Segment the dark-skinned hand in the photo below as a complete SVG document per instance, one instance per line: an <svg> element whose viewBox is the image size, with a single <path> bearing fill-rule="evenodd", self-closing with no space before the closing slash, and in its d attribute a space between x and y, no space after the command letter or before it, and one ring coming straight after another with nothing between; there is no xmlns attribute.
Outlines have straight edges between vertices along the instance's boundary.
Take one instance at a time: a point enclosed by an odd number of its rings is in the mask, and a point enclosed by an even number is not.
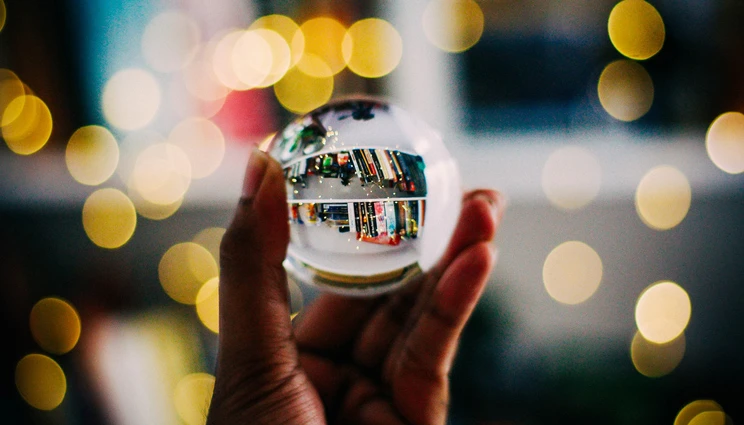
<svg viewBox="0 0 744 425"><path fill-rule="evenodd" d="M501 196L492 190L475 190L464 195L458 223L448 247L437 265L397 292L372 298L355 298L323 293L303 314L294 327L290 319L286 274L283 265L289 240L285 185L281 165L257 149L250 157L243 186L243 194L232 222L223 239L221 250L219 349L215 387L207 421L208 425L277 424L433 425L446 423L449 397L449 373L462 331L485 286L494 263L493 240L504 208Z"/></svg>

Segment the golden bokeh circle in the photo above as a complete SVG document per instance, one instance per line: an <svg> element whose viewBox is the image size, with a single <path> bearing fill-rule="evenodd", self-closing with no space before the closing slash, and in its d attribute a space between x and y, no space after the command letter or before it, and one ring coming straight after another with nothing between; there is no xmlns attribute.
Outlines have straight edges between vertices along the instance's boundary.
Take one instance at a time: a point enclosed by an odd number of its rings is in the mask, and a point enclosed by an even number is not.
<svg viewBox="0 0 744 425"><path fill-rule="evenodd" d="M644 175L636 189L635 198L636 211L643 222L649 227L656 230L669 230L682 222L690 209L692 198L692 191L689 181L683 173L672 166L663 165L654 168Z"/></svg>
<svg viewBox="0 0 744 425"><path fill-rule="evenodd" d="M334 86L334 80L332 76L320 77L315 77L303 71L303 69L325 69L330 70L321 59L316 56L305 54L297 66L289 70L282 79L273 86L275 95L280 104L286 109L294 113L301 114L309 112L325 104L331 98ZM302 64L310 64L306 66Z"/></svg>
<svg viewBox="0 0 744 425"><path fill-rule="evenodd" d="M290 48L291 54L290 66L294 66L300 59L304 51L305 41L304 35L300 29L299 25L293 20L286 16L278 14L273 14L260 17L251 24L248 29L250 30L262 28L274 31L282 37Z"/></svg>
<svg viewBox="0 0 744 425"><path fill-rule="evenodd" d="M454 53L466 51L479 41L483 33L485 19L479 4L472 0L434 0L429 2L423 14L422 20L423 30L428 41L438 48L444 51Z"/></svg>
<svg viewBox="0 0 744 425"><path fill-rule="evenodd" d="M638 372L647 377L655 378L667 375L673 371L683 359L686 348L686 341L683 333L673 340L663 344L659 344L646 340L641 333L637 331L631 343L631 358L635 368Z"/></svg>
<svg viewBox="0 0 744 425"><path fill-rule="evenodd" d="M338 21L330 17L317 17L305 21L300 27L305 40L305 46L304 55L314 55L320 58L327 66L327 68L321 67L315 68L311 68L310 75L319 78L328 77L336 74L345 68L346 64L342 51L342 43L346 33L346 28Z"/></svg>
<svg viewBox="0 0 744 425"><path fill-rule="evenodd" d="M194 373L186 376L179 381L176 386L173 397L174 403L178 416L188 425L204 425L206 421L206 414L209 410L211 400L214 389L215 378L211 375L204 373Z"/></svg>
<svg viewBox="0 0 744 425"><path fill-rule="evenodd" d="M53 124L51 112L42 99L32 95L23 95L12 100L5 109L2 120L2 134L8 147L18 155L29 155L38 151L47 144L52 132Z"/></svg>
<svg viewBox="0 0 744 425"><path fill-rule="evenodd" d="M609 16L608 25L608 31L611 42L619 52L630 59L643 60L650 58L659 52L664 44L665 36L665 29L662 17L652 5L642 0L624 0L615 5Z"/></svg>
<svg viewBox="0 0 744 425"><path fill-rule="evenodd" d="M116 72L105 84L102 97L103 113L107 121L117 128L130 131L142 128L149 124L155 117L161 105L161 89L156 79L150 72L136 68L128 68Z"/></svg>
<svg viewBox="0 0 744 425"><path fill-rule="evenodd" d="M544 262L543 271L543 277L544 285L549 295L558 302L571 305L582 303L591 297L596 291L600 284L603 272L602 262L595 250L585 243L578 241L568 241L559 245L551 251Z"/></svg>
<svg viewBox="0 0 744 425"><path fill-rule="evenodd" d="M608 64L601 73L598 84L598 97L603 108L612 117L621 121L629 122L639 119L649 111L653 103L654 95L654 87L652 79L643 66L630 60L621 59Z"/></svg>
<svg viewBox="0 0 744 425"><path fill-rule="evenodd" d="M102 183L109 179L116 169L119 161L119 148L116 140L111 132L106 128L95 125L88 125L80 128L73 133L68 142L65 153L65 159L68 170L74 179L82 184L94 186Z"/></svg>
<svg viewBox="0 0 744 425"><path fill-rule="evenodd" d="M258 29L258 30L243 31L235 43L231 56L231 62L234 73L243 85L250 88L261 87L263 82L268 79L271 74L274 67L274 54L272 46L268 40L268 34L273 34L284 44L285 50L282 51L287 67L289 63L289 48L283 38L274 32L269 30Z"/></svg>
<svg viewBox="0 0 744 425"><path fill-rule="evenodd" d="M219 278L215 277L207 281L199 290L197 294L195 306L198 317L204 326L214 333L219 333Z"/></svg>
<svg viewBox="0 0 744 425"><path fill-rule="evenodd" d="M196 243L208 250L213 257L216 263L219 264L220 252L220 246L225 233L226 233L226 229L221 227L212 227L201 230L193 239L192 242Z"/></svg>
<svg viewBox="0 0 744 425"><path fill-rule="evenodd" d="M105 188L96 191L88 197L83 207L82 215L84 230L91 241L99 247L110 249L119 248L130 240L135 230L137 221L135 208L129 197L117 189Z"/></svg>
<svg viewBox="0 0 744 425"><path fill-rule="evenodd" d="M377 78L385 76L394 70L400 62L403 51L403 45L401 37L396 29L391 24L384 20L376 18L369 18L355 22L348 30L342 42L342 53L349 69L358 75L368 78Z"/></svg>
<svg viewBox="0 0 744 425"><path fill-rule="evenodd" d="M22 110L22 106L14 109L13 113L7 115L5 112L8 106L13 100L26 94L23 82L19 78L13 71L4 68L0 68L0 117L2 117L0 124L4 126L12 122Z"/></svg>
<svg viewBox="0 0 744 425"><path fill-rule="evenodd" d="M736 174L744 172L744 114L737 112L727 112L717 117L711 124L706 135L706 149L709 157L716 166L723 171L730 174Z"/></svg>
<svg viewBox="0 0 744 425"><path fill-rule="evenodd" d="M688 294L680 285L670 281L660 281L646 288L638 298L635 309L635 320L638 329L646 340L659 344L663 344L673 340L682 334L688 325L691 315L691 302Z"/></svg>
<svg viewBox="0 0 744 425"><path fill-rule="evenodd" d="M141 152L136 161L131 178L133 186L146 201L160 205L172 205L182 200L190 186L192 177L191 163L187 154L179 147L170 143L160 143L149 146Z"/></svg>
<svg viewBox="0 0 744 425"><path fill-rule="evenodd" d="M722 407L716 402L712 400L695 400L684 407L680 410L676 417L673 425L690 425L690 423L695 417L704 412L723 412Z"/></svg>
<svg viewBox="0 0 744 425"><path fill-rule="evenodd" d="M16 366L15 375L15 380L18 391L28 404L37 409L47 411L52 410L59 406L64 399L67 389L67 382L64 372L57 362L47 356L39 354L29 354L21 359Z"/></svg>
<svg viewBox="0 0 744 425"><path fill-rule="evenodd" d="M565 210L575 210L587 206L597 195L600 188L602 171L597 157L587 150L577 146L566 146L551 153L543 168L541 181L543 190L547 198L555 207Z"/></svg>
<svg viewBox="0 0 744 425"><path fill-rule="evenodd" d="M201 246L192 242L186 242L177 244L168 249L161 259L158 269L159 279L164 291L174 300L183 304L192 305L196 303L198 292L207 281L219 275L218 266L211 253Z"/></svg>
<svg viewBox="0 0 744 425"><path fill-rule="evenodd" d="M693 418L689 423L689 425L729 425L729 419L725 412L721 411L706 411L700 413Z"/></svg>
<svg viewBox="0 0 744 425"><path fill-rule="evenodd" d="M7 11L4 0L0 0L0 31L2 31L5 25L7 17Z"/></svg>
<svg viewBox="0 0 744 425"><path fill-rule="evenodd" d="M31 311L29 323L32 336L42 349L50 353L59 355L64 354L72 350L78 342L81 332L81 322L78 313L71 304L59 298L49 297L41 300L34 305Z"/></svg>

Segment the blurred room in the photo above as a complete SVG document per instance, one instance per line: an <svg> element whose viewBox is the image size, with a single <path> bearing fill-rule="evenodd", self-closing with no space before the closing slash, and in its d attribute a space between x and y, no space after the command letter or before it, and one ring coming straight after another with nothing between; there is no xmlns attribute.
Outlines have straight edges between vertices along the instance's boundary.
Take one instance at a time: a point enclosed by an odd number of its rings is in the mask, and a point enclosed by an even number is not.
<svg viewBox="0 0 744 425"><path fill-rule="evenodd" d="M381 96L424 118L439 131L459 166L465 188L488 187L503 191L510 203L497 240L498 262L484 295L464 333L452 376L451 424L725 424L744 420L744 317L744 94L744 3L738 0L446 0L344 1L322 0L93 0L84 2L0 0L0 219L0 318L8 334L2 356L0 422L24 424L201 425L212 388L217 339L218 244L236 206L248 154L293 118L338 97L359 94ZM317 288L291 285L293 315L318 296Z"/></svg>

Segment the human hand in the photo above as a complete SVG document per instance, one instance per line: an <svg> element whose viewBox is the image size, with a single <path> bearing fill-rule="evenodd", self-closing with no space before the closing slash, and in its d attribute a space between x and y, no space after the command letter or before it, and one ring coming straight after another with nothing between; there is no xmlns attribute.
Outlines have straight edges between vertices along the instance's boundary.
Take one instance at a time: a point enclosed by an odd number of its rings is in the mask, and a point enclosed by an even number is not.
<svg viewBox="0 0 744 425"><path fill-rule="evenodd" d="M280 165L257 149L249 160L241 200L232 223L224 237L221 249L219 352L215 387L207 423L211 425L231 424L405 424L424 425L445 423L449 398L448 377L461 332L484 288L494 262L492 242L503 212L503 199L490 189L465 194L458 224L445 254L435 267L397 292L373 298L353 298L324 293L307 310L294 330L290 319L286 275L282 265L289 240L285 186Z"/></svg>

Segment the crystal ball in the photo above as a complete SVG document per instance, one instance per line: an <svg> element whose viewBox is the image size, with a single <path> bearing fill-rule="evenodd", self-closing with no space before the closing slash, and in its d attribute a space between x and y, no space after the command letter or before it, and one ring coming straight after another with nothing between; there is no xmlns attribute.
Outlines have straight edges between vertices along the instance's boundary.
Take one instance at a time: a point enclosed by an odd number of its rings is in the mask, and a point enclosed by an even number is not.
<svg viewBox="0 0 744 425"><path fill-rule="evenodd" d="M284 265L291 278L327 291L350 295L375 295L399 288L433 267L443 253L453 232L460 209L461 197L460 179L456 163L447 150L439 134L419 118L395 105L377 98L347 98L334 101L295 119L270 141L267 152L282 164L285 175L291 240Z"/></svg>

